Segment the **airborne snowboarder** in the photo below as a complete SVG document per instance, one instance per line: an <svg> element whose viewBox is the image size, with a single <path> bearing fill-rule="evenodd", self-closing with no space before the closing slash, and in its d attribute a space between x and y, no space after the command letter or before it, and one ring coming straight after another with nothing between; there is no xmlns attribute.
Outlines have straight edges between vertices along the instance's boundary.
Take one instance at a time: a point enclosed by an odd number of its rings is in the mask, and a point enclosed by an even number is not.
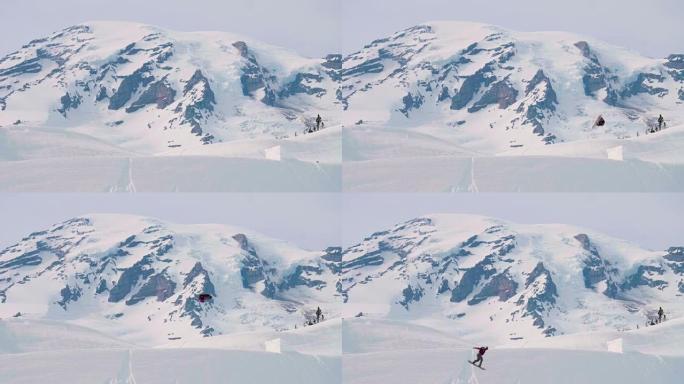
<svg viewBox="0 0 684 384"><path fill-rule="evenodd" d="M483 358L483 356L488 349L488 347L484 346L486 347L474 347L473 349L477 350L478 351L477 358L473 361L469 361L470 363L479 367L480 368L482 368ZM479 364L476 363L480 362L479 363Z"/></svg>
<svg viewBox="0 0 684 384"><path fill-rule="evenodd" d="M596 126L604 126L605 124L605 120L602 115L599 115L595 121L593 126L592 128Z"/></svg>

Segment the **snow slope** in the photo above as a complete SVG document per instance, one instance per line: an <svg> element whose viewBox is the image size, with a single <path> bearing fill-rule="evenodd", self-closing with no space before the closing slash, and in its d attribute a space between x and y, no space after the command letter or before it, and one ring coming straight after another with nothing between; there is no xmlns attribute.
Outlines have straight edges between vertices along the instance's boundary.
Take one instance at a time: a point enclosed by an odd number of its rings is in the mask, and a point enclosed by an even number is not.
<svg viewBox="0 0 684 384"><path fill-rule="evenodd" d="M674 54L665 59L653 59L582 36L558 32L521 33L490 25L462 22L432 22L419 25L376 40L344 59L341 74L342 99L348 112L343 137L343 190L353 192L423 191L428 192L466 191L477 192L544 192L549 191L652 192L684 190L681 155L684 91L684 55ZM660 113L665 117L668 129L647 135ZM599 114L607 121L602 127L592 125ZM615 156L617 146L623 155Z"/></svg>
<svg viewBox="0 0 684 384"><path fill-rule="evenodd" d="M324 112L333 104L328 90L335 89L323 59L308 59L291 52L227 33L209 32L180 33L142 24L118 22L92 22L71 27L31 42L0 60L0 191L67 191L71 192L140 191L170 192L174 191L227 192L256 191L285 192L327 192L340 190L340 127L333 114ZM136 172L140 181L136 187L126 179L128 162L148 165ZM317 112L326 116L325 129L306 135ZM265 151L276 146L282 147L280 158L269 158Z"/></svg>
<svg viewBox="0 0 684 384"><path fill-rule="evenodd" d="M651 250L592 231L568 225L522 225L482 216L433 213L372 234L349 248L331 247L323 251L307 251L289 243L225 225L175 225L155 219L124 215L87 215L32 233L0 253L0 381L11 383L43 382L70 383L108 382L112 383L221 382L232 380L248 383L335 383L418 382L457 383L639 382L679 383L684 367L682 342L684 271L684 247ZM472 345L489 344L484 372L466 362L472 355ZM668 321L644 328L645 319L653 316L659 305L665 309ZM325 322L305 327L318 305L324 310ZM214 299L204 304L195 299L199 293L211 293Z"/></svg>
<svg viewBox="0 0 684 384"><path fill-rule="evenodd" d="M84 191L123 190L118 173L128 158L154 159L156 173L144 174L148 191L192 190L197 191L539 191L682 191L682 135L684 91L684 56L678 53L657 60L583 36L559 32L517 32L485 24L441 21L421 24L373 41L356 52L314 59L225 32L177 32L143 24L116 22L89 22L34 40L0 60L0 164L3 169L0 190L25 191ZM665 116L668 129L647 135L660 113ZM230 181L239 175L221 172L226 168L254 175L238 185ZM302 162L273 166L273 148L280 147L282 159ZM324 130L307 133L318 113L324 118ZM200 166L219 181L211 182L194 175ZM104 172L97 174L87 163L101 161ZM604 126L592 125L599 113L607 120ZM281 180L273 177L283 172L291 173Z"/></svg>
<svg viewBox="0 0 684 384"><path fill-rule="evenodd" d="M179 348L144 348L106 337L93 330L64 323L15 319L0 321L0 340L3 348L0 352L0 383L27 383L44 382L72 384L77 383L216 383L238 381L244 383L266 383L270 382L289 383L341 383L341 360L339 355L316 355L310 351L274 353L236 349L187 347ZM296 342L297 334L291 332L291 339Z"/></svg>
<svg viewBox="0 0 684 384"><path fill-rule="evenodd" d="M245 349L263 350L262 342L280 337L284 350L292 349L286 331L301 326L319 305L328 319L355 316L361 312L376 319L411 322L452 332L465 339L501 343L512 341L519 344L551 336L633 329L662 305L672 319L684 316L681 300L684 288L683 247L673 247L666 250L648 250L631 243L578 227L559 225L521 225L487 217L437 213L411 220L371 235L349 248L332 247L319 251L309 251L241 229L216 225L176 225L149 218L123 215L90 215L73 219L33 233L0 252L0 317L54 320L94 328L119 339L145 346L193 345L199 348L235 346ZM300 344L308 331L312 338L331 338L324 330L338 326L331 320L313 330L297 331ZM208 292L215 298L205 305L195 300L198 294ZM444 336L436 334L422 341L430 346ZM202 341L206 336L221 337ZM252 333L243 338L235 334Z"/></svg>
<svg viewBox="0 0 684 384"><path fill-rule="evenodd" d="M682 247L672 247L666 251L645 250L629 242L577 227L562 225L521 225L479 216L451 214L437 214L417 218L373 234L357 244L344 250L338 267L339 275L338 293L343 297L345 317L351 317L361 312L376 317L411 322L445 330L473 342L501 343L514 340L518 343L550 336L592 331L633 329L662 305L673 319L684 316L681 299L684 287Z"/></svg>
<svg viewBox="0 0 684 384"><path fill-rule="evenodd" d="M451 346L414 346L409 342L405 348L395 348L402 338L391 335L391 328L385 328L383 322L375 322L361 326L362 319L346 319L350 326L361 330L360 337L354 337L355 344L364 343L362 350L351 351L345 350L343 368L344 382L357 384L385 382L400 383L505 383L538 384L547 383L642 383L646 382L669 383L679 383L684 372L683 348L677 340L668 340L668 336L682 331L682 323L673 324L669 332L661 332L661 328L670 324L660 325L630 333L636 336L650 337L658 335L650 349L635 348L629 352L621 353L585 349L578 345L573 345L574 340L584 340L573 335L546 339L551 343L545 347L527 347L512 348L492 345L486 354L482 371L466 361L474 359L472 347L455 343ZM427 337L434 332L405 322L403 328L417 335L422 333ZM383 339L372 336L387 331L387 336ZM371 337L365 340L363 330L369 330ZM564 343L552 343L558 339L564 339ZM347 339L343 332L343 345Z"/></svg>
<svg viewBox="0 0 684 384"><path fill-rule="evenodd" d="M285 242L273 240L251 232L220 225L173 225L154 219L122 215L92 215L72 219L42 231L32 233L16 244L0 252L0 273L3 277L0 289L0 317L5 318L19 314L21 318L58 320L89 327L130 342L146 346L236 332L289 329L302 324L318 306L323 306L330 318L340 312L334 296L334 276L325 257L338 251L335 247L324 251L307 251ZM210 302L200 303L196 297L202 293L208 293L214 297Z"/></svg>

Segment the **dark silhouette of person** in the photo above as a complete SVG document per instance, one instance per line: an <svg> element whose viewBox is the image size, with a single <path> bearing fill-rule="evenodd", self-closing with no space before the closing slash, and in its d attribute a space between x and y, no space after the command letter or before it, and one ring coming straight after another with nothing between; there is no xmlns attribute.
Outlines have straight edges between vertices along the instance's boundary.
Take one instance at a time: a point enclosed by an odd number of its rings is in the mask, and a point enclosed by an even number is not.
<svg viewBox="0 0 684 384"><path fill-rule="evenodd" d="M658 130L661 130L662 128L663 122L664 124L664 119L662 115L659 115L658 122Z"/></svg>
<svg viewBox="0 0 684 384"><path fill-rule="evenodd" d="M316 130L317 132L320 128L322 122L322 118L321 118L320 114L318 114L316 120Z"/></svg>
<svg viewBox="0 0 684 384"><path fill-rule="evenodd" d="M478 367L480 367L480 369L483 362L483 356L488 349L488 347L484 346L486 347L474 347L473 349L479 350L478 351L478 352L476 360L474 361L473 362L474 365L478 363L479 361Z"/></svg>
<svg viewBox="0 0 684 384"><path fill-rule="evenodd" d="M659 323L663 321L662 320L664 315L664 309L663 311L662 307L659 307L658 315L659 321L658 321Z"/></svg>
<svg viewBox="0 0 684 384"><path fill-rule="evenodd" d="M322 315L322 311L319 306L318 308L317 306L316 315L316 321L317 323L321 321L320 320Z"/></svg>

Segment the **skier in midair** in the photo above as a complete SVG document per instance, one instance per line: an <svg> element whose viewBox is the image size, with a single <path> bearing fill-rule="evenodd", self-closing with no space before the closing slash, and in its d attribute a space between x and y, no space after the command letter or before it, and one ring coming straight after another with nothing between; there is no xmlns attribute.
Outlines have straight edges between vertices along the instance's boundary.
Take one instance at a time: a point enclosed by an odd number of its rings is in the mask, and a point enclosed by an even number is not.
<svg viewBox="0 0 684 384"><path fill-rule="evenodd" d="M471 363L474 365L476 365L481 368L483 361L483 356L488 349L489 348L485 346L483 347L475 347L472 349L478 350L477 358ZM479 363L479 364L476 363L480 362Z"/></svg>

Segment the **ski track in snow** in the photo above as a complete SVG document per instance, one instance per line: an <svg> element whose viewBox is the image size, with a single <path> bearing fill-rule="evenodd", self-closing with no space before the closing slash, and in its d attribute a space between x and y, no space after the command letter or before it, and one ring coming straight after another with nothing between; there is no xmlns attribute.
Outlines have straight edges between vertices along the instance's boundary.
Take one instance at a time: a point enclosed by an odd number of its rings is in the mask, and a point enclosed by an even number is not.
<svg viewBox="0 0 684 384"><path fill-rule="evenodd" d="M128 184L126 188L127 193L128 192L134 193L136 192L136 188L133 179L133 158L129 156L128 161Z"/></svg>
<svg viewBox="0 0 684 384"><path fill-rule="evenodd" d="M133 357L133 353L131 349L129 349L128 352L128 365L129 375L127 380L127 384L137 384L135 377L133 373L133 363L132 361Z"/></svg>
<svg viewBox="0 0 684 384"><path fill-rule="evenodd" d="M469 192L478 193L479 191L476 181L475 176L475 158L471 156L471 170L470 175L471 173L471 180L469 188L468 186L468 190Z"/></svg>

